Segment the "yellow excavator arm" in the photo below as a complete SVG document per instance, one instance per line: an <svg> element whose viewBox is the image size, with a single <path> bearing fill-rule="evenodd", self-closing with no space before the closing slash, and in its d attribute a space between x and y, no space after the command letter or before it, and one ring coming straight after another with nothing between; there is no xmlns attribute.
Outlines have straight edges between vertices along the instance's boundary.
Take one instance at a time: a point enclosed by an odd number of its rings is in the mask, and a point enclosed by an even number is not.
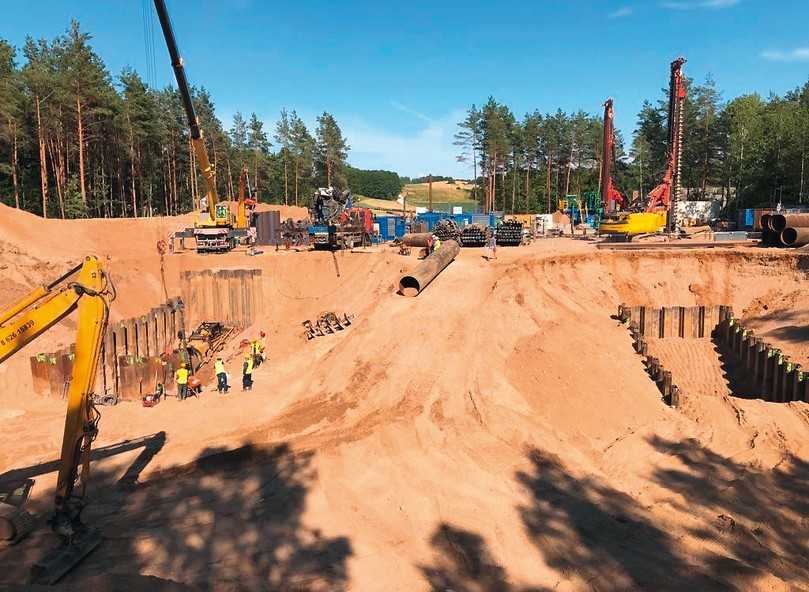
<svg viewBox="0 0 809 592"><path fill-rule="evenodd" d="M87 479L89 475L90 449L97 432L98 413L93 406L92 397L103 341L108 320L109 306L115 295L112 283L96 257L88 255L83 262L50 284L37 288L4 311L0 311L0 364L69 314L78 308L78 326L72 375L67 395L67 407L55 498L55 510L50 522L53 529L64 539L64 548L45 559L39 570L46 581L58 579L100 541L100 536L81 525L80 516Z"/></svg>

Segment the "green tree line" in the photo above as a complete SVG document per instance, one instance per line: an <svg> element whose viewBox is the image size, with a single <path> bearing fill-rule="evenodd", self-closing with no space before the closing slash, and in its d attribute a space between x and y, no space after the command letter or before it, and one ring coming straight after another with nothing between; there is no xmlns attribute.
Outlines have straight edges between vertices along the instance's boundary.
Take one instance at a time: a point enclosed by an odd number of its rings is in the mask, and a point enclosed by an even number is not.
<svg viewBox="0 0 809 592"><path fill-rule="evenodd" d="M723 198L728 214L744 207L805 202L807 194L807 151L809 147L809 83L782 96L772 95L765 99L754 93L725 102L711 77L699 85L688 79L684 113L682 183L686 199ZM459 148L458 160L468 165L476 181L475 194L483 210L550 212L565 195L598 190L600 165L603 154L603 126L601 113L542 113L536 110L518 119L509 107L490 97L482 107L472 105L459 125L454 141ZM619 189L631 198L633 194L644 197L661 181L666 166L668 90L663 88L658 101L644 101L630 146L626 150L622 136L617 133L614 178Z"/></svg>
<svg viewBox="0 0 809 592"><path fill-rule="evenodd" d="M136 72L126 68L114 78L90 45L91 38L74 20L65 33L51 40L28 38L21 50L0 39L0 201L48 217L125 217L184 213L197 206L206 189L191 148L187 124L178 93L173 88L151 89ZM330 185L345 187L348 182L348 145L334 117L324 111L312 133L295 111L283 110L272 133L254 112L247 116L236 112L230 129L226 129L216 114L213 99L203 87L192 88L194 103L205 136L210 158L217 171L217 191L226 199L236 198L241 171L245 166L260 202L307 205L316 187Z"/></svg>
<svg viewBox="0 0 809 592"><path fill-rule="evenodd" d="M348 166L347 173L348 185L354 193L365 196L386 199L394 199L398 196L403 186L403 182L399 175L395 172L383 170L364 170Z"/></svg>

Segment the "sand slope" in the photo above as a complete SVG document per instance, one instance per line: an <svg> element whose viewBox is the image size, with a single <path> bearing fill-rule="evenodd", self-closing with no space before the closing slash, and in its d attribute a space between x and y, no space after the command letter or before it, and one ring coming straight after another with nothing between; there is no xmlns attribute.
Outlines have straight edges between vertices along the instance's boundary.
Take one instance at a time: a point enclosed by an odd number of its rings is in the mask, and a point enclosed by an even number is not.
<svg viewBox="0 0 809 592"><path fill-rule="evenodd" d="M482 249L467 249L420 297L411 300L394 294L399 274L418 263L385 247L374 253L337 253L335 262L329 253L268 252L259 257L175 255L167 260L166 275L171 292L182 269L261 266L265 293L264 317L247 335L261 328L270 331L270 361L258 371L253 393L209 394L182 404L170 399L152 410L129 404L105 410L86 519L104 530L107 542L67 579L68 584L102 573L138 573L214 590L440 590L503 591L550 590L809 589L805 490L809 482L809 413L805 404L778 405L729 397L713 372L709 389L701 376L708 350L671 351L694 404L682 412L665 407L634 353L626 329L610 318L618 303L661 304L728 303L742 311L763 299L774 300L806 287L803 259L754 249L738 253L599 253L583 242L556 238L519 249L501 249L499 261L486 262ZM91 249L102 249L122 286L121 310L152 307L163 297L154 238L180 220L124 221L104 239L96 221L71 222L83 235L67 248L31 247L32 254L54 267ZM0 416L0 475L36 475L33 508L47 510L54 474L40 464L53 458L61 436L62 407L58 402L34 400L25 387L0 393L1 407L23 412ZM355 325L341 334L306 342L299 323L327 309L357 314ZM51 536L42 532L0 556L11 565L0 580L17 581ZM19 286L41 280L20 250L23 239L7 239L0 262L20 265ZM0 385L24 384L25 365L0 366ZM237 373L236 350L230 348L230 371ZM34 232L42 222L25 220Z"/></svg>

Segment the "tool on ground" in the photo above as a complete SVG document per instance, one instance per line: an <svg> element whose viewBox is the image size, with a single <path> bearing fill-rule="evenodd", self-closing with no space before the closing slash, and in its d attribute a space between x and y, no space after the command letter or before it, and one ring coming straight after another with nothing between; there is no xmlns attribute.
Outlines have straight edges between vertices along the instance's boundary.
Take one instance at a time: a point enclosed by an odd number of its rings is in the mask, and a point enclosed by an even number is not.
<svg viewBox="0 0 809 592"><path fill-rule="evenodd" d="M352 323L354 316L344 313L341 318L337 313L331 312L322 313L315 321L306 320L302 324L306 331L306 335L309 340L314 338L336 333L349 327Z"/></svg>
<svg viewBox="0 0 809 592"><path fill-rule="evenodd" d="M96 256L87 256L83 262L49 284L37 288L0 314L0 364L72 312L78 310L78 326L72 376L67 393L67 408L55 497L54 511L48 523L61 539L60 547L44 556L32 569L32 579L38 583L55 583L96 547L102 541L100 532L81 523L86 485L89 475L91 446L97 435L100 415L93 402L93 392L109 314L109 307L115 296L114 286ZM22 509L0 518L0 531L13 532L17 541L25 535L25 525L30 519Z"/></svg>
<svg viewBox="0 0 809 592"><path fill-rule="evenodd" d="M165 397L165 389L162 384L158 384L156 389L154 393L148 394L142 397L142 403L144 407L154 407L159 403L161 399Z"/></svg>

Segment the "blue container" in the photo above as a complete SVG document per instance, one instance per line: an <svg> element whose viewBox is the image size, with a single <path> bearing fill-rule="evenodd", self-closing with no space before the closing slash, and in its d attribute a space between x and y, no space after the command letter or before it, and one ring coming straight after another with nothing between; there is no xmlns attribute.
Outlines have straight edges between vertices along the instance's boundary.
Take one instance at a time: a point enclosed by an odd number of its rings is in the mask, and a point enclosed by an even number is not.
<svg viewBox="0 0 809 592"><path fill-rule="evenodd" d="M396 216L378 216L374 219L379 226L379 235L382 240L387 241L393 240L397 236L397 226L400 222L404 223L401 218Z"/></svg>
<svg viewBox="0 0 809 592"><path fill-rule="evenodd" d="M404 219L400 217L395 217L394 236L397 238L402 238L406 232L406 224Z"/></svg>

